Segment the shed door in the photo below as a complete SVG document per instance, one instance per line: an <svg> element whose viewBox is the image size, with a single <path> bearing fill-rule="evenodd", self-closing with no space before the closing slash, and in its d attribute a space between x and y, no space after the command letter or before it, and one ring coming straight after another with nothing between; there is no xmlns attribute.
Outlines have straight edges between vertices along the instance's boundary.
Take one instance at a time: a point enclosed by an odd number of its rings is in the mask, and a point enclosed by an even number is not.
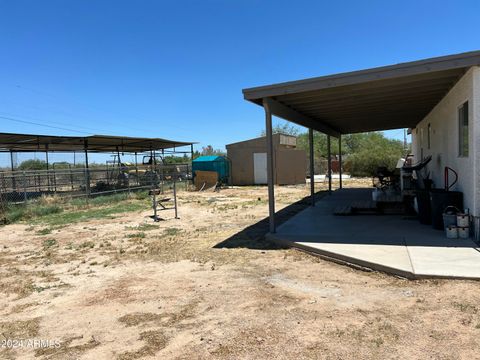
<svg viewBox="0 0 480 360"><path fill-rule="evenodd" d="M265 153L255 153L253 154L254 164L254 183L257 184L267 184L267 154Z"/></svg>

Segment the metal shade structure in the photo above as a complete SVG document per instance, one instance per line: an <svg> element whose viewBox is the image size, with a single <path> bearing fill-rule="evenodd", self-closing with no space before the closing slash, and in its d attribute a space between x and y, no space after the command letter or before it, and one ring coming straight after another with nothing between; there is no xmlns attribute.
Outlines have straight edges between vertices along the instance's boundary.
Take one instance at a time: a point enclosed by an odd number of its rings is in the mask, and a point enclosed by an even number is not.
<svg viewBox="0 0 480 360"><path fill-rule="evenodd" d="M345 134L403 128L414 128L441 100L458 81L471 67L480 65L480 51L464 53L369 69L251 88L243 89L244 99L264 107L266 123L269 189L270 232L275 232L274 212L274 193L272 177L274 167L271 148L272 126L272 116L276 116L317 131L327 134L329 191L331 191L331 178L330 135L339 138L340 169L341 167L341 135ZM314 186L311 185L312 204L314 204ZM309 144L313 149L313 137L310 133ZM310 173L313 173L313 161L311 161ZM340 188L342 183L340 172Z"/></svg>
<svg viewBox="0 0 480 360"><path fill-rule="evenodd" d="M480 65L480 51L465 53L363 70L245 89L243 90L244 98L261 106L265 100L269 102L270 109L273 115L322 132L337 137L342 134L415 127L447 93L470 67Z"/></svg>
<svg viewBox="0 0 480 360"><path fill-rule="evenodd" d="M130 153L162 150L185 146L190 146L195 143L169 140L158 138L147 138L118 136L100 135L95 135L82 137L74 136L59 136L0 133L0 151L7 152L33 152L37 151L60 152L86 151L91 152L128 152Z"/></svg>

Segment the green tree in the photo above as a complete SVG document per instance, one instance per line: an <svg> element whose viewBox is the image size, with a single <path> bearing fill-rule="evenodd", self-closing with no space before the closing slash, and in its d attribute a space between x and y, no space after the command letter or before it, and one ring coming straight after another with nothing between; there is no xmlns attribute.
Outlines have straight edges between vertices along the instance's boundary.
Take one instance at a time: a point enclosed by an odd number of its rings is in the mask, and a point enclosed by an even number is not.
<svg viewBox="0 0 480 360"><path fill-rule="evenodd" d="M215 149L210 145L205 146L207 147L202 147L202 150L200 154L201 156L218 155L223 156L227 154L223 151L219 149Z"/></svg>
<svg viewBox="0 0 480 360"><path fill-rule="evenodd" d="M300 132L298 127L297 127L293 125L288 122L284 122L282 123L278 123L272 127L272 131L273 135L278 133L287 135L298 136ZM261 136L266 136L266 132L267 131L263 130L261 132Z"/></svg>
<svg viewBox="0 0 480 360"><path fill-rule="evenodd" d="M45 170L47 169L47 165L46 161L37 159L30 159L21 162L18 167L19 170Z"/></svg>
<svg viewBox="0 0 480 360"><path fill-rule="evenodd" d="M190 159L190 157L185 154L182 156L173 156L175 155L165 156L164 159L164 163L167 164L184 164L189 163Z"/></svg>
<svg viewBox="0 0 480 360"><path fill-rule="evenodd" d="M391 170L393 170L399 158L406 155L401 141L386 138L381 132L367 132L369 133L350 134L342 136L342 154L344 161L344 170L354 176L369 176L373 175L379 166L385 166ZM327 143L327 135L318 132L314 132L314 156L315 168L324 173L325 163L328 154ZM308 152L309 148L308 132L300 134L297 138L297 147ZM332 156L338 155L338 139L331 137L331 152Z"/></svg>

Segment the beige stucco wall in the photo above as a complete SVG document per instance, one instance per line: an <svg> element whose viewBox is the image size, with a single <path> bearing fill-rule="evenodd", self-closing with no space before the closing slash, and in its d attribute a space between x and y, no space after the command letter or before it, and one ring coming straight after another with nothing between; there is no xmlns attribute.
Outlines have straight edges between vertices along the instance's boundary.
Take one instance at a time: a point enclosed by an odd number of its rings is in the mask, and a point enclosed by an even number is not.
<svg viewBox="0 0 480 360"><path fill-rule="evenodd" d="M469 70L448 93L416 127L412 132L412 148L414 156L414 162L421 160L422 148L424 157L432 154L432 160L427 167L436 188L444 188L444 166L452 167L459 175L458 183L451 189L463 192L465 206L478 215L479 211L478 200L480 199L476 185L479 179L478 174L480 167L476 165L479 160L477 155L480 150L479 136L480 130L478 104L480 97L480 74L479 69L476 67ZM459 157L458 152L459 143L458 124L458 109L465 101L469 101L469 157ZM428 124L431 124L431 146L428 150Z"/></svg>
<svg viewBox="0 0 480 360"><path fill-rule="evenodd" d="M306 153L302 150L294 149L296 142L295 138L284 136L276 133L273 137L274 155L274 180L275 184L286 185L300 184L305 183L306 171ZM254 185L254 153L266 153L266 138L262 137L241 142L227 145L227 156L231 162L231 180L233 185Z"/></svg>

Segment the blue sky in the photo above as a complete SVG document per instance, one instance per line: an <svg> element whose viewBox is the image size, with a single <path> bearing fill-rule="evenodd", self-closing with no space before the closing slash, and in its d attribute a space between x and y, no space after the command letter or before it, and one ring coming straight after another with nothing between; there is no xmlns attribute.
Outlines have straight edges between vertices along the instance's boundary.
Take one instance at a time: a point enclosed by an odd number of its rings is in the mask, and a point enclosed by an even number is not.
<svg viewBox="0 0 480 360"><path fill-rule="evenodd" d="M0 116L52 126L48 127L16 122L0 118L0 132L67 134L103 133L119 135L160 137L199 142L199 146L210 144L217 148L223 148L225 144L258 136L264 125L262 109L243 100L242 88L383 65L479 49L480 1L296 1L224 0L182 1L30 0L0 0ZM388 135L400 137L403 132L395 130Z"/></svg>

